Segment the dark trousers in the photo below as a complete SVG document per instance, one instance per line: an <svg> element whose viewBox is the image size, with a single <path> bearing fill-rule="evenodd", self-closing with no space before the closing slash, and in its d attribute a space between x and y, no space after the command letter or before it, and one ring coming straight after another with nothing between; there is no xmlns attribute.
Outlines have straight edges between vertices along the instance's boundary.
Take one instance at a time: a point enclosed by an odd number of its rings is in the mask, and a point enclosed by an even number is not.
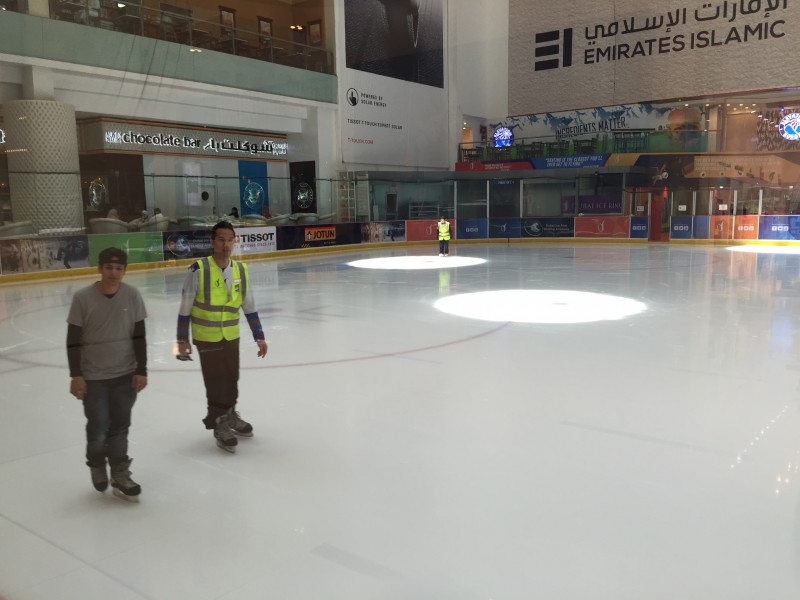
<svg viewBox="0 0 800 600"><path fill-rule="evenodd" d="M439 240L439 250L440 254L448 254L449 252L449 240Z"/></svg>
<svg viewBox="0 0 800 600"><path fill-rule="evenodd" d="M137 395L132 386L132 374L106 380L88 380L86 393L83 402L85 415L87 419L86 431L87 441L86 459L89 466L97 467L104 466L107 458L109 464L113 466L128 460L128 434L131 423L131 412Z"/></svg>
<svg viewBox="0 0 800 600"><path fill-rule="evenodd" d="M225 414L235 406L238 398L239 360L239 339L233 340L223 340L219 342L209 342L195 341L200 361L206 392L208 412L203 421L207 429L213 429L217 418Z"/></svg>

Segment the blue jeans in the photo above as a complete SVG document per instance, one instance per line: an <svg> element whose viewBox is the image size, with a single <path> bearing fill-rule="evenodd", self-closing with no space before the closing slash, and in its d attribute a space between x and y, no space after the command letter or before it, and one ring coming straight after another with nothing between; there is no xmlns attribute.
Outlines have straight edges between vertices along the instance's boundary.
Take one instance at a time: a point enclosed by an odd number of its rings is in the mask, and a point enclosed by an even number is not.
<svg viewBox="0 0 800 600"><path fill-rule="evenodd" d="M83 402L85 415L87 419L86 431L87 439L86 459L89 466L97 467L104 466L107 457L109 465L115 465L127 460L128 434L131 422L131 412L137 395L132 386L133 373L116 378L105 380L88 380L86 393Z"/></svg>

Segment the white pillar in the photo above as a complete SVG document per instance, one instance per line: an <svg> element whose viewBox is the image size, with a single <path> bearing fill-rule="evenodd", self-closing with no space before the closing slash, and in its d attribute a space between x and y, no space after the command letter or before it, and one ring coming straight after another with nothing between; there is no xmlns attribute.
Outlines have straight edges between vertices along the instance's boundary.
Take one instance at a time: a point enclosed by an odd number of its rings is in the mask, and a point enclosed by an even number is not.
<svg viewBox="0 0 800 600"><path fill-rule="evenodd" d="M3 106L4 124L6 131L6 152L8 163L12 209L15 221L31 220L37 230L46 229L83 228L83 217L75 113L73 105L47 100L19 100L6 102Z"/></svg>

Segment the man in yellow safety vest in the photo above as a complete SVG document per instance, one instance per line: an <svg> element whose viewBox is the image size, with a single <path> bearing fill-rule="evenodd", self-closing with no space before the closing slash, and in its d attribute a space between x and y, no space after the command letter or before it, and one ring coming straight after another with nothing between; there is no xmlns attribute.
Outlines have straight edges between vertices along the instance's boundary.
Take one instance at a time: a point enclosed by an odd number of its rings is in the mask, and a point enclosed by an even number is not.
<svg viewBox="0 0 800 600"><path fill-rule="evenodd" d="M263 358L268 350L250 283L247 264L231 259L235 244L235 230L229 222L221 221L212 228L212 256L199 259L190 266L183 288L177 328L178 359L189 360L192 352L189 337L189 327L191 323L191 337L198 351L206 391L208 411L203 421L207 429L213 429L217 445L224 450L233 453L238 442L237 436L252 437L253 431L251 424L243 420L237 410L239 370L239 310L244 313L258 347L258 357Z"/></svg>
<svg viewBox="0 0 800 600"><path fill-rule="evenodd" d="M449 251L450 229L450 223L442 216L437 224L437 229L439 244L439 256L448 256Z"/></svg>

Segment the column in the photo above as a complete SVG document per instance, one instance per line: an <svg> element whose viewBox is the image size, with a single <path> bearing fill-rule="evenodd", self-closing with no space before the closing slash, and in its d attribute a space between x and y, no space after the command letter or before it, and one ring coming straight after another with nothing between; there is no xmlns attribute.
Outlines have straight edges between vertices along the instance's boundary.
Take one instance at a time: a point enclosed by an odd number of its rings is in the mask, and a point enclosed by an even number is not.
<svg viewBox="0 0 800 600"><path fill-rule="evenodd" d="M65 230L83 228L83 208L79 167L75 112L74 106L50 100L20 100L6 102L3 107L12 212L15 221L31 221L37 231L54 229Z"/></svg>

